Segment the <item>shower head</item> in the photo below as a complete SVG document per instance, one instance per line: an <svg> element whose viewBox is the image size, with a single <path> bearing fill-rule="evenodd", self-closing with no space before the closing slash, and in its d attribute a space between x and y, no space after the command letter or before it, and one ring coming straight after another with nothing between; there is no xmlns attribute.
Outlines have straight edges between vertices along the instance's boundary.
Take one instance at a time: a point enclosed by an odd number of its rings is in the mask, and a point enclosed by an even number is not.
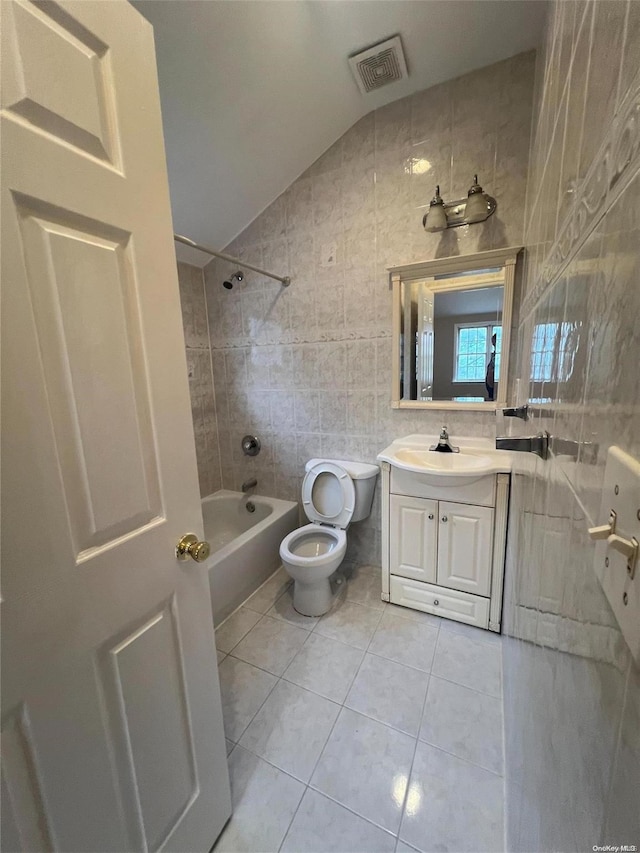
<svg viewBox="0 0 640 853"><path fill-rule="evenodd" d="M223 285L226 289L231 290L233 287L234 280L240 282L242 282L244 278L242 271L238 271L231 275L229 280L224 280Z"/></svg>

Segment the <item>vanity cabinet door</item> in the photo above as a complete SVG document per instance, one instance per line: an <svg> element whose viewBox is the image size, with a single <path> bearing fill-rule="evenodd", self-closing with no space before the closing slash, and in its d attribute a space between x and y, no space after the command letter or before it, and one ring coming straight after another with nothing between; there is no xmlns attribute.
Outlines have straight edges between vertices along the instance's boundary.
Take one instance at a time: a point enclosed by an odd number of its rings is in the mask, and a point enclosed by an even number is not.
<svg viewBox="0 0 640 853"><path fill-rule="evenodd" d="M391 494L390 503L390 570L391 574L426 582L436 583L436 565L438 501Z"/></svg>
<svg viewBox="0 0 640 853"><path fill-rule="evenodd" d="M437 584L482 596L489 596L490 592L493 525L493 509L485 507L439 501L437 577Z"/></svg>

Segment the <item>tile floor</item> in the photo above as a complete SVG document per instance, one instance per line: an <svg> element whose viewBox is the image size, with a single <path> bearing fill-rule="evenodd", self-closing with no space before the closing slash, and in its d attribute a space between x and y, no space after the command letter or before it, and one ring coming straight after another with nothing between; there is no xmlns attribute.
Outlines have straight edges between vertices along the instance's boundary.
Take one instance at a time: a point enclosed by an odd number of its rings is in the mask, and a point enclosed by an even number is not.
<svg viewBox="0 0 640 853"><path fill-rule="evenodd" d="M289 851L293 853L360 853L421 851L503 851L503 740L500 636L380 601L380 570L364 566L352 572L331 612L320 619L304 617L293 611L290 580L282 568L217 629L216 636L234 812L214 851Z"/></svg>

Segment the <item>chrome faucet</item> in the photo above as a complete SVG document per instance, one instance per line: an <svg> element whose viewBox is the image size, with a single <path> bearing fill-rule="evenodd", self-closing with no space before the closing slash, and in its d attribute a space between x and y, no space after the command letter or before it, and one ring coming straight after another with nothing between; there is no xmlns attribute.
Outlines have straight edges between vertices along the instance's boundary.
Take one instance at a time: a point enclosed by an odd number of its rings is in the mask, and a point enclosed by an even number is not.
<svg viewBox="0 0 640 853"><path fill-rule="evenodd" d="M451 452L456 453L460 452L460 448L451 444L448 432L447 427L443 426L440 434L438 443L430 447L430 451L441 452Z"/></svg>
<svg viewBox="0 0 640 853"><path fill-rule="evenodd" d="M242 483L241 489L244 494L245 493L257 487L257 478L251 478Z"/></svg>

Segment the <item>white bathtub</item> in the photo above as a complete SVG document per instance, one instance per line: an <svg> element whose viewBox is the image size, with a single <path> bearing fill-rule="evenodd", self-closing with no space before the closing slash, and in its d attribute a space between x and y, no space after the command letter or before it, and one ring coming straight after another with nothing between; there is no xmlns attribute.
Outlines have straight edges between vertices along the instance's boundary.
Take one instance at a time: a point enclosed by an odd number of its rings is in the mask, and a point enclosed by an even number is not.
<svg viewBox="0 0 640 853"><path fill-rule="evenodd" d="M280 566L279 547L282 539L298 526L298 503L254 495L249 495L227 490L220 490L202 500L205 539L210 542L212 553L208 561L210 589L214 622L219 624L272 574ZM255 512L251 513L246 509L248 501L255 505Z"/></svg>

